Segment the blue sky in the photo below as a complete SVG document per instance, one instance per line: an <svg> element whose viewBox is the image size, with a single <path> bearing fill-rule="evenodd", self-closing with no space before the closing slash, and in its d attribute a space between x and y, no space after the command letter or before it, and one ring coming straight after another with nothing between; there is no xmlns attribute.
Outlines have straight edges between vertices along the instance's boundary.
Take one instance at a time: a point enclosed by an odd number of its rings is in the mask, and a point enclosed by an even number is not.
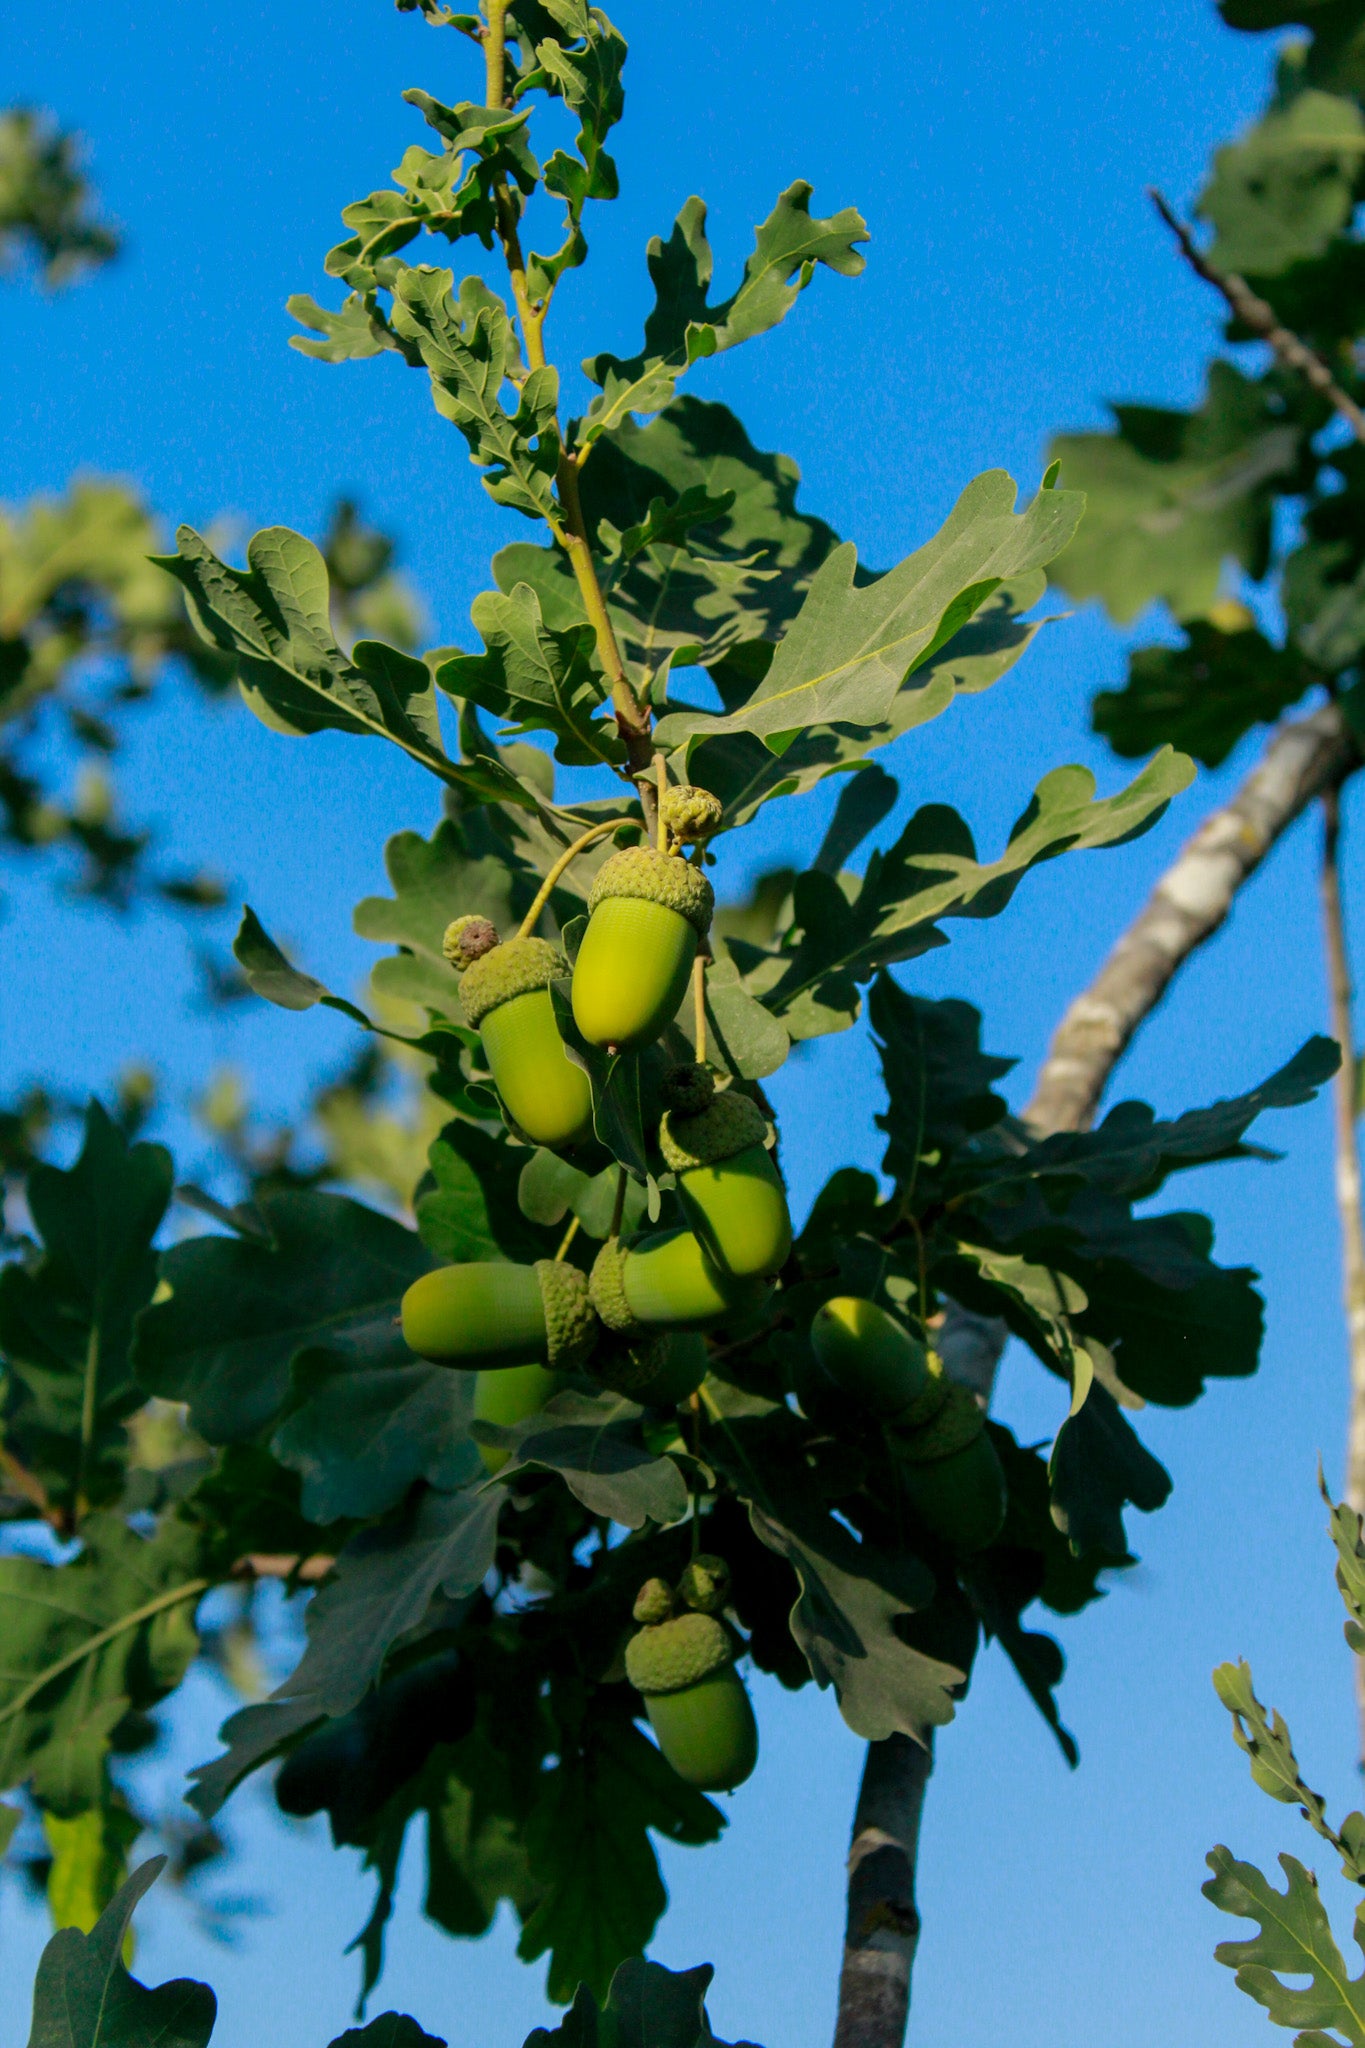
<svg viewBox="0 0 1365 2048"><path fill-rule="evenodd" d="M719 264L742 261L751 227L793 175L811 178L820 210L858 203L874 237L858 283L821 278L775 338L702 369L697 388L736 407L756 440L800 461L804 501L884 564L927 537L972 474L1002 464L1032 489L1051 430L1099 422L1106 395L1191 400L1216 317L1148 214L1146 183L1191 201L1208 151L1261 101L1270 45L1223 31L1206 0L978 0L962 5L697 0L685 11L652 2L620 12L632 49L620 203L595 221L593 259L555 308L560 361L632 339L645 306L643 246L694 189L708 196ZM984 1656L959 1722L943 1737L925 1836L913 2038L935 2043L988 2034L1021 2044L1255 2043L1267 2025L1209 1953L1233 1929L1199 1898L1203 1852L1218 1839L1269 1861L1295 1820L1253 1793L1207 1681L1214 1662L1244 1652L1294 1726L1303 1765L1339 1809L1358 1797L1349 1668L1313 1478L1319 1452L1338 1477L1346 1401L1327 1109L1282 1116L1266 1134L1288 1159L1198 1175L1176 1197L1215 1214L1223 1257L1261 1269L1270 1305L1265 1364L1253 1385L1216 1387L1191 1414L1151 1414L1143 1429L1177 1479L1171 1507L1132 1531L1144 1564L1096 1610L1059 1629L1071 1662L1062 1705L1084 1755L1073 1776L998 1655ZM450 101L477 90L463 43L373 0L176 11L135 1L80 17L11 9L0 94L51 106L92 138L96 178L130 245L120 265L61 300L8 290L0 354L7 417L0 494L12 502L88 469L134 476L166 517L317 528L342 489L397 533L439 641L460 640L491 549L525 530L483 498L459 441L397 361L328 369L287 350L286 294L329 290L320 270L342 204L374 188L423 126L397 95L415 83ZM436 818L432 786L376 743L278 740L241 713L169 701L138 728L123 781L133 812L156 822L183 861L213 864L316 974L350 989L369 964L349 907L382 887L383 839ZM759 1686L764 1755L718 1852L665 1854L674 1901L654 1951L665 1962L716 1961L716 2028L785 2048L814 2048L829 2036L841 1929L841 1865L860 1752L826 1697ZM215 1063L239 1063L264 1107L282 1112L353 1043L340 1018L196 1010L189 939L173 919L66 908L8 872L0 1072L96 1088L126 1059L151 1059L167 1077L172 1137L185 1138L184 1099ZM338 1953L365 1915L367 1886L314 1828L284 1828L249 1794L232 1822L242 1857L223 1885L267 1904L230 1953L213 1950L172 1900L145 1912L144 1970L207 1974L220 1991L219 2048L323 2043L345 2023L354 1979ZM1120 1083L1168 1112L1253 1084L1325 1020L1310 823L1284 848L1139 1041ZM1021 1105L1052 1025L1203 811L1246 770L1246 749L1134 847L1056 862L1027 880L1008 914L915 966L913 986L977 1002L991 1048L1020 1055L1013 1097ZM1120 639L1089 613L1051 627L1008 681L912 738L891 761L903 793L885 836L923 799L957 803L985 846L997 844L1047 767L1081 759L1109 790L1126 778L1088 733L1088 699L1122 672ZM454 2041L513 2048L544 2013L540 1971L516 1964L508 1925L481 1946L455 1946L422 1923L414 1853L381 1996ZM843 1160L874 1161L875 1072L864 1036L851 1033L791 1064L775 1088L799 1201ZM42 1919L9 1889L0 1898L0 2048L18 2048ZM816 843L829 799L770 810L722 885ZM1033 1439L1056 1429L1056 1390L1028 1360L1008 1361L999 1412ZM163 1766L168 1799L182 1767L208 1753L224 1702L197 1684Z"/></svg>

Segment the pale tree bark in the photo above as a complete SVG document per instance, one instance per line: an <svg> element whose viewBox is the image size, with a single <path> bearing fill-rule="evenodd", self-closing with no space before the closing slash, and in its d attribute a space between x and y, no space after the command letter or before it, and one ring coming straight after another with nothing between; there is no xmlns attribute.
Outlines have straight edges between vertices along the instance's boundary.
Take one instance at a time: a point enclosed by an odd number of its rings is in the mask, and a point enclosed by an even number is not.
<svg viewBox="0 0 1365 2048"><path fill-rule="evenodd" d="M1342 1050L1342 1062L1334 1081L1335 1139L1335 1182L1341 1235L1343 1292L1347 1326L1350 1385L1346 1496L1358 1513L1365 1512L1365 1221L1362 1217L1361 1171L1357 1132L1357 1071L1353 1017L1353 990L1341 882L1340 786L1332 785L1322 797L1323 828L1321 894L1332 1030ZM1358 1659L1355 1677L1362 1752L1365 1756L1365 1668Z"/></svg>
<svg viewBox="0 0 1365 2048"><path fill-rule="evenodd" d="M1330 705L1277 728L1258 763L1231 801L1205 819L1109 955L1091 984L1068 1007L1055 1034L1024 1118L1042 1133L1088 1128L1113 1069L1137 1029L1153 1011L1179 967L1223 924L1242 885L1304 809L1358 764L1359 755L1339 710Z"/></svg>
<svg viewBox="0 0 1365 2048"><path fill-rule="evenodd" d="M848 1866L847 1918L834 2048L899 2048L906 2030L911 1975L920 1929L914 1886L923 1800L932 1768L932 1751L900 1734L869 1744L856 1807Z"/></svg>

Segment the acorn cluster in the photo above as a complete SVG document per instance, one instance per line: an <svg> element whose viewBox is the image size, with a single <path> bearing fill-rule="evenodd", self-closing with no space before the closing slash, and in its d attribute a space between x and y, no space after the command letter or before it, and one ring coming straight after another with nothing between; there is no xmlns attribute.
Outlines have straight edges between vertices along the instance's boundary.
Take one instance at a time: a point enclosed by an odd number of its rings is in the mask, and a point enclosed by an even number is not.
<svg viewBox="0 0 1365 2048"><path fill-rule="evenodd" d="M785 1191L769 1151L773 1135L758 1104L700 1063L675 1069L666 1079L658 1145L673 1175L685 1224L625 1242L615 1235L604 1244L589 1275L561 1258L526 1266L487 1262L433 1270L409 1288L401 1309L405 1340L417 1355L480 1374L475 1416L508 1424L536 1411L565 1375L582 1373L652 1405L675 1406L698 1387L707 1367L702 1332L759 1306L792 1245ZM616 1051L643 1050L670 1026L686 994L713 911L713 892L699 866L679 849L702 844L721 822L720 804L705 790L673 786L661 796L661 845L619 849L602 864L589 897L589 921L572 968L558 946L525 930L504 941L484 916L458 916L445 932L445 954L460 975L460 996L511 1125L534 1144L570 1153L592 1134L592 1100L588 1075L565 1047L550 990L557 979L569 979L574 1026L590 1044Z"/></svg>
<svg viewBox="0 0 1365 2048"><path fill-rule="evenodd" d="M476 1374L475 1419L508 1426L535 1414L567 1378L580 1377L661 1409L676 1408L702 1385L709 1361L703 1333L757 1316L792 1248L791 1222L768 1119L756 1099L706 1064L701 1044L695 1061L664 1074L656 1144L673 1182L682 1222L624 1240L614 1228L587 1272L562 1255L527 1265L489 1261L438 1268L412 1284L402 1302L403 1338L417 1356ZM589 918L574 961L532 929L564 864L614 825L594 826L553 868L518 934L504 939L484 916L458 916L444 934L467 1022L477 1032L509 1125L530 1143L571 1154L593 1138L593 1096L587 1070L567 1049L551 989L566 980L574 1029L587 1044L620 1054L645 1050L671 1026L704 960L714 896L695 853L720 823L720 805L709 792L685 786L661 791L659 844L619 848L602 863L589 894ZM975 1400L946 1377L936 1356L874 1302L843 1296L821 1306L809 1330L812 1385L796 1389L808 1414L827 1396L851 1404L884 1433L910 1506L933 1537L961 1553L985 1547L999 1532L1005 1509L1004 1475ZM734 1642L722 1619L729 1578L720 1560L694 1559L675 1592L656 1579L642 1588L626 1662L666 1757L688 1782L714 1789L737 1785L752 1770L757 1742L748 1696L733 1667ZM480 1446L490 1472L507 1462L506 1449Z"/></svg>
<svg viewBox="0 0 1365 2048"><path fill-rule="evenodd" d="M703 1790L732 1790L749 1777L757 1760L757 1728L747 1691L734 1665L736 1640L722 1618L730 1593L730 1573L723 1559L703 1554L692 1559L673 1590L660 1577L647 1580L636 1597L633 1616L641 1625L625 1648L626 1678L644 1698L648 1717L664 1756L681 1778Z"/></svg>

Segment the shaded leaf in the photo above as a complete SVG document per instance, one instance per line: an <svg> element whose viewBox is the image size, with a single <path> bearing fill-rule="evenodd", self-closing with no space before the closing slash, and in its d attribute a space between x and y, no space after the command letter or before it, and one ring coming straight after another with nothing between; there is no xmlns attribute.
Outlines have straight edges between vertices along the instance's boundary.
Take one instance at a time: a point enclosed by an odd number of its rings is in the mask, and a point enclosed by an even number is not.
<svg viewBox="0 0 1365 2048"><path fill-rule="evenodd" d="M622 1396L608 1392L590 1395L567 1391L556 1394L534 1417L510 1430L476 1422L473 1432L479 1439L506 1445L513 1454L498 1476L505 1482L530 1466L557 1471L571 1491L590 1511L637 1530L648 1521L667 1526L684 1519L690 1499L680 1469L671 1457L655 1455L642 1441L637 1427L643 1410Z"/></svg>
<svg viewBox="0 0 1365 2048"><path fill-rule="evenodd" d="M1120 1556L1128 1549L1121 1511L1129 1503L1146 1513L1163 1506L1171 1491L1171 1479L1161 1464L1141 1443L1111 1394L1102 1385L1092 1384L1079 1409L1069 1415L1056 1436L1049 1464L1054 1516L1077 1554L1093 1549Z"/></svg>
<svg viewBox="0 0 1365 2048"><path fill-rule="evenodd" d="M1270 278L1300 260L1320 256L1350 219L1365 146L1365 119L1353 101L1309 88L1275 106L1237 140L1215 151L1212 176L1199 199L1198 211L1217 230L1209 258L1222 270Z"/></svg>
<svg viewBox="0 0 1365 2048"><path fill-rule="evenodd" d="M165 1867L166 1857L149 1858L129 1877L88 1935L70 1927L54 1934L45 1947L37 1972L29 2048L207 2048L218 2010L214 1994L206 1985L181 1978L151 1989L131 1977L121 1959L130 1923L138 1902Z"/></svg>
<svg viewBox="0 0 1365 2048"><path fill-rule="evenodd" d="M1121 757L1141 757L1168 741L1210 768L1219 765L1254 725L1274 722L1319 679L1317 670L1292 646L1280 650L1251 624L1226 633L1206 621L1192 620L1186 627L1186 644L1181 648L1146 647L1130 655L1127 683L1121 692L1100 691L1093 701L1093 725Z"/></svg>
<svg viewBox="0 0 1365 2048"><path fill-rule="evenodd" d="M301 1351L320 1348L352 1358L393 1323L404 1290L433 1263L413 1231L346 1197L316 1191L261 1191L256 1205L271 1242L208 1236L184 1241L164 1253L160 1267L171 1296L142 1312L135 1341L135 1366L145 1390L188 1403L193 1426L212 1443L230 1443L252 1437L272 1420L288 1396L290 1363Z"/></svg>

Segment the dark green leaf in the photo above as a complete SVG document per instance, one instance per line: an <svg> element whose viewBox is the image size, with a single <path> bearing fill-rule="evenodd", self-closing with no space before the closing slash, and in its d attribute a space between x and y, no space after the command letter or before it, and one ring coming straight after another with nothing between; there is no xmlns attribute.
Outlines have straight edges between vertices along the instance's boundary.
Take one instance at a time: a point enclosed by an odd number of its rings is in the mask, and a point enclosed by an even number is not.
<svg viewBox="0 0 1365 2048"><path fill-rule="evenodd" d="M162 1272L171 1296L142 1313L135 1342L135 1365L145 1390L189 1403L193 1424L210 1442L227 1443L250 1438L270 1423L288 1396L290 1363L301 1351L320 1347L351 1358L374 1342L374 1332L392 1325L403 1292L432 1262L413 1231L345 1197L310 1191L261 1192L257 1206L271 1243L211 1236L184 1241L162 1256Z"/></svg>
<svg viewBox="0 0 1365 2048"><path fill-rule="evenodd" d="M1169 742L1211 768L1220 764L1253 725L1274 722L1319 679L1318 671L1293 647L1277 648L1251 624L1227 633L1206 622L1194 619L1187 625L1185 647L1144 647L1130 655L1127 685L1121 692L1098 692L1093 704L1093 726L1122 757L1140 757Z"/></svg>
<svg viewBox="0 0 1365 2048"><path fill-rule="evenodd" d="M171 1194L173 1164L162 1146L130 1144L98 1103L87 1109L83 1150L70 1171L39 1164L27 1178L27 1203L43 1249L29 1260L9 1264L0 1275L0 1346L6 1369L3 1415L8 1448L41 1481L54 1508L70 1511L79 1502L107 1502L118 1492L128 1452L123 1422L144 1400L128 1363L134 1316L150 1299L157 1280L153 1241Z"/></svg>
<svg viewBox="0 0 1365 2048"><path fill-rule="evenodd" d="M1141 1443L1111 1394L1098 1383L1091 1385L1078 1411L1068 1416L1055 1440L1049 1466L1054 1515L1078 1555L1091 1549L1122 1556L1127 1548L1121 1510L1129 1503L1144 1512L1155 1512L1170 1495L1171 1481L1163 1466Z"/></svg>
<svg viewBox="0 0 1365 2048"><path fill-rule="evenodd" d="M477 1423L474 1432L480 1439L507 1444L514 1455L499 1475L505 1482L530 1466L557 1471L571 1491L590 1511L630 1528L639 1529L649 1520L664 1526L681 1521L688 1511L689 1489L672 1457L655 1455L642 1441L637 1427L643 1410L622 1396L608 1392L592 1395L567 1391L556 1394L536 1416L508 1431Z"/></svg>
<svg viewBox="0 0 1365 2048"><path fill-rule="evenodd" d="M874 1742L899 1731L923 1743L932 1728L953 1718L955 1694L965 1681L965 1673L909 1647L897 1631L897 1623L926 1604L932 1589L922 1568L909 1558L885 1559L826 1516L810 1532L799 1535L750 1502L750 1517L759 1539L794 1566L802 1591L789 1619L792 1631L820 1687L834 1686L843 1718L857 1735Z"/></svg>
<svg viewBox="0 0 1365 2048"><path fill-rule="evenodd" d="M677 1973L638 1958L629 1958L615 1971L604 2007L599 2008L589 1989L580 1985L571 2008L557 2030L536 2029L528 2038L524 2048L711 2048L715 2040L703 2002L714 1972L708 1964Z"/></svg>
<svg viewBox="0 0 1365 2048"><path fill-rule="evenodd" d="M175 1980L152 1989L144 1986L126 1972L122 1957L131 1919L138 1902L166 1865L166 1857L149 1858L128 1878L88 1935L71 1926L54 1934L43 1951L35 1985L29 2048L207 2048L216 2017L216 1999L208 1986L189 1980Z"/></svg>
<svg viewBox="0 0 1365 2048"><path fill-rule="evenodd" d="M527 1830L532 1866L546 1892L522 1930L517 1954L530 1961L550 1949L549 1997L566 2003L580 1983L601 1999L619 1963L645 1948L667 1901L648 1831L653 1829L675 1843L702 1844L716 1840L725 1822L717 1807L679 1779L635 1725L593 1716L584 1723L581 1742L570 1746L547 1776Z"/></svg>

